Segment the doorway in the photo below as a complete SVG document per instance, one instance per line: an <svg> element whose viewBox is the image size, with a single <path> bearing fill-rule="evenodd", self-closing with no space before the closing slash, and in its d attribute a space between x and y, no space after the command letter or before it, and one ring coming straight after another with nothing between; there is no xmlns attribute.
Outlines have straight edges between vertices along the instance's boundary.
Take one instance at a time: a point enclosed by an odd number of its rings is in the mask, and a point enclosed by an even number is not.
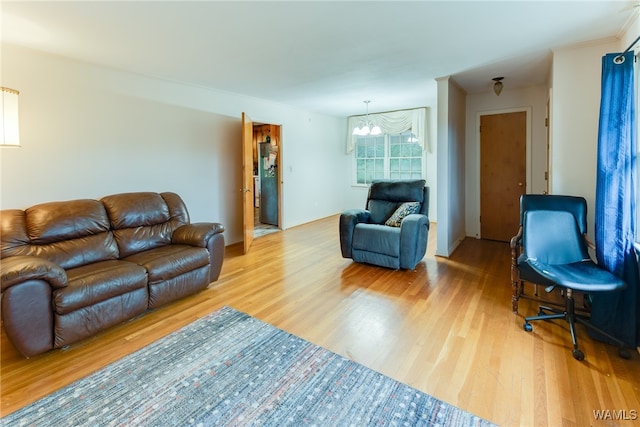
<svg viewBox="0 0 640 427"><path fill-rule="evenodd" d="M254 237L259 237L280 230L281 222L281 157L282 150L280 125L253 123L253 144L254 216Z"/></svg>
<svg viewBox="0 0 640 427"><path fill-rule="evenodd" d="M519 226L519 197L527 191L527 170L526 166L527 150L527 111L519 111L498 114L488 114L480 116L480 226L481 238L508 242L512 236L516 234Z"/></svg>

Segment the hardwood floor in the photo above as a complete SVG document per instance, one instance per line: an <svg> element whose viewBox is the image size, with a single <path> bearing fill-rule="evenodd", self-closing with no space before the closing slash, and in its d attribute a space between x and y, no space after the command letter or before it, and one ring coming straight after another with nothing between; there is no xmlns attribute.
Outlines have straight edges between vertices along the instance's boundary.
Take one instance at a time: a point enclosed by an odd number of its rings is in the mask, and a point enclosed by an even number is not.
<svg viewBox="0 0 640 427"><path fill-rule="evenodd" d="M524 332L522 315L538 311L534 301L520 301L520 316L511 313L510 256L508 244L467 238L449 259L435 257L435 232L431 233L427 255L414 271L395 271L355 263L340 256L337 215L256 239L249 254L242 257L240 244L228 248L220 280L201 293L146 314L84 342L30 359L18 356L2 330L1 341L1 414L9 413L116 360L226 304L254 316L502 426L534 426L638 425L640 414L640 356L635 352L630 360L619 359L616 348L590 340L581 328L578 334L586 358L582 363L573 359L568 328L560 322L537 322L532 333ZM595 410L608 410L608 420L596 420Z"/></svg>

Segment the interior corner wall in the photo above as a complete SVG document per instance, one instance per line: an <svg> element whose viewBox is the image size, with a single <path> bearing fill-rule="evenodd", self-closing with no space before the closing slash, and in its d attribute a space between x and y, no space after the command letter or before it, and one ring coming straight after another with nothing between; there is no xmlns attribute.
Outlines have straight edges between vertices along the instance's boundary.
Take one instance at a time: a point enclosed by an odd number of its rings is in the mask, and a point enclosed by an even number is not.
<svg viewBox="0 0 640 427"><path fill-rule="evenodd" d="M438 192L437 198L438 222L436 255L448 257L456 248L465 237L465 109L465 99L466 95L450 77L437 79L438 89L437 146L438 168L437 172Z"/></svg>
<svg viewBox="0 0 640 427"><path fill-rule="evenodd" d="M625 48L620 41L609 41L554 51L553 60L552 83L553 94L552 101L552 123L550 139L550 193L582 196L588 201L588 233L593 239L594 231L594 221L598 130L601 84L602 55L611 52L619 52Z"/></svg>
<svg viewBox="0 0 640 427"><path fill-rule="evenodd" d="M283 228L289 227L339 213L344 199L344 176L349 170L344 158L346 120L304 111L286 105L210 89L152 78L50 55L17 46L2 44L1 85L20 90L20 116L21 148L0 148L0 208L25 208L38 203L79 198L98 198L112 193L142 191L173 191L183 196L193 222L208 221L220 222L226 227L225 238L228 245L242 240L241 112L246 112L257 122L282 125L283 209Z"/></svg>

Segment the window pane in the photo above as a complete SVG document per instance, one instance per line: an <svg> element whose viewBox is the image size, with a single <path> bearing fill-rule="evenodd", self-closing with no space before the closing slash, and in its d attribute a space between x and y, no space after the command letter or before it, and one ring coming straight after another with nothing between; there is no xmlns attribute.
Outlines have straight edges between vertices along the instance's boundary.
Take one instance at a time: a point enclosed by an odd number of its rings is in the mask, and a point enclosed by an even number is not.
<svg viewBox="0 0 640 427"><path fill-rule="evenodd" d="M375 178L378 179L383 179L384 177L384 159L376 159L375 162Z"/></svg>
<svg viewBox="0 0 640 427"><path fill-rule="evenodd" d="M373 163L374 161L370 159L367 159L365 165L365 180L368 184L371 180L373 177Z"/></svg>
<svg viewBox="0 0 640 427"><path fill-rule="evenodd" d="M366 157L368 158L374 158L376 153L375 146L371 144L367 144Z"/></svg>
<svg viewBox="0 0 640 427"><path fill-rule="evenodd" d="M357 174L356 181L358 184L362 184L366 183L365 180L365 161L363 160L358 160L357 163Z"/></svg>

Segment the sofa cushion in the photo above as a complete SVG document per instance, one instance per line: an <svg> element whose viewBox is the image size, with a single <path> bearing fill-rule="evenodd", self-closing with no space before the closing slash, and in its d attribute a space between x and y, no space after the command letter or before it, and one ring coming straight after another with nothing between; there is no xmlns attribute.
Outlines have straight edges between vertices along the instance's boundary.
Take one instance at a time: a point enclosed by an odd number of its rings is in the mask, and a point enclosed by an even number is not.
<svg viewBox="0 0 640 427"><path fill-rule="evenodd" d="M24 210L14 209L6 209L1 211L0 216L0 228L1 250L0 255L2 259L12 256L28 255L30 242L26 229L26 214Z"/></svg>
<svg viewBox="0 0 640 427"><path fill-rule="evenodd" d="M189 217L183 202L178 196L173 193L136 192L138 193L125 193L108 196L101 199L107 212L120 253L120 257L126 257L133 254L170 244L173 231L179 227L189 222Z"/></svg>
<svg viewBox="0 0 640 427"><path fill-rule="evenodd" d="M209 264L209 254L207 249L183 245L168 245L135 254L125 258L126 261L138 264L146 269L148 273L150 283L171 279L178 276Z"/></svg>
<svg viewBox="0 0 640 427"><path fill-rule="evenodd" d="M109 260L67 270L68 286L54 291L53 301L54 309L57 314L66 314L78 309L96 304L111 298L139 289L147 289L147 274L144 268L134 263L117 260Z"/></svg>
<svg viewBox="0 0 640 427"><path fill-rule="evenodd" d="M391 256L395 257L399 257L400 245L400 228L376 224L366 224L362 223L355 226L353 238L353 250L363 250Z"/></svg>
<svg viewBox="0 0 640 427"><path fill-rule="evenodd" d="M392 214L396 209L399 203L385 200L369 199L367 210L370 212L370 222L376 224L383 224Z"/></svg>
<svg viewBox="0 0 640 427"><path fill-rule="evenodd" d="M371 184L368 199L373 199L393 201L397 202L416 201L422 203L424 202L424 188L426 184L426 180L401 180L399 181L375 181Z"/></svg>
<svg viewBox="0 0 640 427"><path fill-rule="evenodd" d="M408 215L419 212L420 208L420 202L406 202L401 204L389 218L385 221L385 225L393 227L400 227L403 219Z"/></svg>
<svg viewBox="0 0 640 427"><path fill-rule="evenodd" d="M82 199L63 202L52 202L36 205L23 211L18 210L2 211L2 257L24 255L41 257L57 264L64 269L74 268L83 265L118 258L118 248L111 232L108 217L102 204L95 200Z"/></svg>

